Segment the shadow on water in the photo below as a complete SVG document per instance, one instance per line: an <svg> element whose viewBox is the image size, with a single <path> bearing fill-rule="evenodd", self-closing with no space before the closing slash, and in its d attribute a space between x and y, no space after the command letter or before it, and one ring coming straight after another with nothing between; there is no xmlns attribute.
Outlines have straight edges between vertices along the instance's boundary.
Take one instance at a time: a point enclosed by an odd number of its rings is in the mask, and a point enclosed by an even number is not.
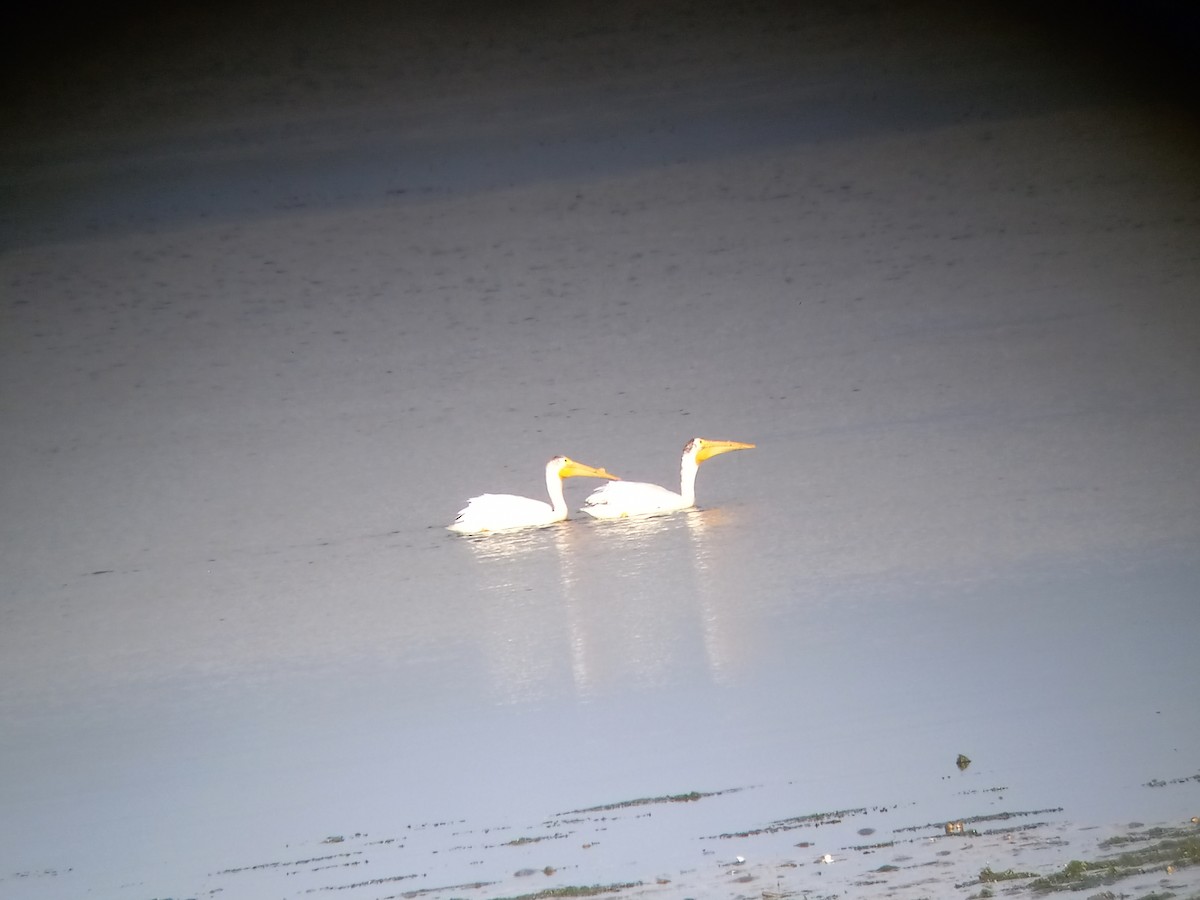
<svg viewBox="0 0 1200 900"><path fill-rule="evenodd" d="M1038 24L991 9L988 26L1010 35L990 48L1002 58L1019 49L1003 80L965 86L974 73L953 60L955 92L937 74L908 78L882 60L847 67L839 91L812 79L807 47L776 40L764 51L763 34L784 35L797 26L782 9L763 10L734 21L728 39L748 41L744 53L756 62L754 72L718 63L697 73L662 64L655 86L629 85L615 72L595 80L567 79L556 89L511 87L504 95L471 103L451 96L431 105L427 97L374 99L376 73L359 57L325 63L351 73L310 71L282 81L266 115L251 108L236 115L246 91L233 91L238 103L210 103L209 119L195 118L117 131L115 137L84 131L76 139L88 162L70 140L30 148L10 141L0 183L8 202L0 220L0 245L19 246L78 238L353 206L440 199L522 185L593 179L686 162L711 161L764 150L895 132L931 131L969 118L983 123L1078 105L1077 72L1065 67L1051 80L1023 63L1020 53L1047 53ZM656 24L623 19L618 7L610 25L574 28L566 21L565 49L538 56L532 72L571 69L570 55L609 54L645 39L643 29L658 28L680 41L698 38L674 18ZM966 37L980 41L977 24L935 8L904 13L953 47ZM234 47L227 56L310 57L302 35L269 30L253 38L266 46ZM836 21L850 47L897 27L899 20L864 7ZM145 66L144 81L163 84L162 60L134 56L113 68ZM359 84L362 97L328 96L317 89L342 80ZM512 66L517 86L529 74L510 59L483 57L474 67ZM230 89L216 78L201 85L182 83L177 90L204 95ZM381 28L428 28L430 23L386 19ZM135 91L119 113L153 104ZM962 95L987 92L988 104L963 104ZM256 71L244 75L246 83L264 91ZM927 35L913 31L907 38L919 45ZM349 29L345 21L312 27ZM121 76L113 73L113 92L121 93ZM573 113L582 107L591 111L585 121ZM69 118L58 126L72 136ZM496 27L485 15L481 28ZM846 66L835 54L830 64Z"/></svg>

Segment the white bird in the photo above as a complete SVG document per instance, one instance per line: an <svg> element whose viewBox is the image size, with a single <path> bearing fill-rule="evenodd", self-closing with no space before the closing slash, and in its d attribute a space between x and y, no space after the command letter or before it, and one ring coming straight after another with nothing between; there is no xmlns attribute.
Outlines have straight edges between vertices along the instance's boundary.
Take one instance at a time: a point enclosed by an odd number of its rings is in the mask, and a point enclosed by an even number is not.
<svg viewBox="0 0 1200 900"><path fill-rule="evenodd" d="M485 494L471 498L463 509L459 511L453 523L447 527L450 531L462 534L476 534L544 526L565 520L568 514L563 489L563 479L570 477L593 477L614 480L618 478L603 469L576 462L564 456L555 456L546 465L546 485L552 504L512 494Z"/></svg>
<svg viewBox="0 0 1200 900"><path fill-rule="evenodd" d="M755 444L694 438L684 447L681 465L681 489L679 494L655 484L621 481L602 486L588 496L581 510L594 518L605 519L657 515L695 507L695 481L700 463L714 456L734 450L753 449Z"/></svg>

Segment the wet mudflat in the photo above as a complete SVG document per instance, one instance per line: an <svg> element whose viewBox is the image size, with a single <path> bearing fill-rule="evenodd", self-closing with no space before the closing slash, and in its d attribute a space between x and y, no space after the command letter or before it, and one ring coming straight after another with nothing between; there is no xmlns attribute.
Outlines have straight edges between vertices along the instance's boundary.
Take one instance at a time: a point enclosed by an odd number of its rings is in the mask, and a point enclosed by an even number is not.
<svg viewBox="0 0 1200 900"><path fill-rule="evenodd" d="M704 835L705 824L764 805L761 798L729 804L732 794L769 792L768 806L786 801L792 786L756 786L616 802L589 809L559 812L543 822L479 827L466 820L411 823L390 834L335 834L281 848L281 857L207 873L184 896L305 896L539 898L564 897L825 897L865 896L894 898L1023 896L1036 897L1086 890L1099 897L1193 897L1200 893L1200 822L1080 827L1071 823L1062 808L1027 810L1006 808L1004 787L954 790L954 807L982 809L972 794L993 795L984 812L956 820L920 822L922 803L915 801L803 814L762 823L746 830ZM71 871L17 872L9 878L23 888L73 891L82 887ZM1200 774L1173 782L1200 781Z"/></svg>
<svg viewBox="0 0 1200 900"><path fill-rule="evenodd" d="M1084 890L1087 896L1195 896L1200 606L1200 352L1200 139L1192 112L1143 68L1124 76L1064 32L998 7L966 16L936 4L798 9L680 2L656 16L617 2L600 11L403 13L381 6L351 22L303 5L281 21L268 4L188 22L167 13L115 26L57 78L30 83L5 123L0 220L0 474L0 898L661 896L978 897ZM443 529L468 497L490 490L540 497L545 460L562 452L625 477L677 487L682 445L695 435L758 445L703 464L696 511L609 524L581 519L518 535L463 539ZM576 509L594 482L570 480L566 499Z"/></svg>

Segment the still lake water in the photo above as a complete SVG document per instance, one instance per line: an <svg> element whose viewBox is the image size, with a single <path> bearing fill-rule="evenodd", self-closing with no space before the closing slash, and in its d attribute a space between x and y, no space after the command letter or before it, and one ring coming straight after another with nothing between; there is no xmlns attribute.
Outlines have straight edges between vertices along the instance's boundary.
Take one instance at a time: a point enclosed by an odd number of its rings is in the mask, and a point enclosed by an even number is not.
<svg viewBox="0 0 1200 900"><path fill-rule="evenodd" d="M3 585L0 589L0 897L392 896L413 890L492 898L563 885L641 881L663 896L759 896L763 888L842 892L886 859L916 860L947 820L1006 815L1039 824L1038 846L984 840L937 884L868 889L881 896L969 895L951 886L983 865L1055 868L1089 851L1092 830L1184 821L1200 812L1200 561L1200 329L1196 134L1150 108L1074 85L1048 60L1023 57L1019 86L1043 76L1054 90L1022 94L1000 39L959 71L955 90L894 47L884 97L840 53L785 73L744 62L689 83L678 105L585 83L525 94L421 107L422 141L370 108L312 125L345 133L345 157L263 129L155 144L133 163L89 162L90 144L57 144L3 226ZM628 478L676 485L681 446L694 435L758 443L701 467L698 510L643 522L574 521L523 535L464 540L443 530L466 498L487 490L540 496L544 460L560 452ZM737 855L777 866L747 888L729 879ZM852 847L916 834L924 843L883 858ZM84 186L37 194L69 167ZM698 791L695 802L613 805ZM595 483L568 481L572 509ZM815 813L829 825L777 827Z"/></svg>

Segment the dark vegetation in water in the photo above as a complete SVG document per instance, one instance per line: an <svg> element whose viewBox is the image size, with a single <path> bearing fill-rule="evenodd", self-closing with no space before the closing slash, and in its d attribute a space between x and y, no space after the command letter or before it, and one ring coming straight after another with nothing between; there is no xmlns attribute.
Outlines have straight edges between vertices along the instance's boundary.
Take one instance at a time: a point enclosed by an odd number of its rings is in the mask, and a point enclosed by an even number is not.
<svg viewBox="0 0 1200 900"><path fill-rule="evenodd" d="M710 792L693 792L671 795L667 795L623 801L559 813L558 816L579 815L652 805L668 803L681 803L694 802L706 798L718 796L743 790L743 788L731 788L723 790Z"/></svg>
<svg viewBox="0 0 1200 900"><path fill-rule="evenodd" d="M616 883L607 885L573 886L556 888L504 898L499 900L550 900L550 898L578 898L599 896L605 894L618 893L625 890L642 886L642 882L636 882Z"/></svg>
<svg viewBox="0 0 1200 900"><path fill-rule="evenodd" d="M915 832L941 828L947 835L958 834L967 836L978 835L979 831L967 828L968 825L996 821L1004 821L1023 817L1059 813L1063 811L1061 807L1055 807L1028 811L1003 812L992 814L971 816L949 822L929 823L922 825L908 826L896 829L897 832ZM991 830L982 833L997 833L998 830Z"/></svg>
<svg viewBox="0 0 1200 900"><path fill-rule="evenodd" d="M448 886L441 886L433 888L417 889L404 892L401 896L409 900L422 896L450 891L475 890L493 886L496 882L478 881L473 882Z"/></svg>
<svg viewBox="0 0 1200 900"><path fill-rule="evenodd" d="M327 863L334 860L343 860L362 855L362 851L356 851L288 860L264 863L221 870L213 874L220 875L227 875L271 869L281 869L308 867L320 863ZM321 843L328 843L326 840Z"/></svg>
<svg viewBox="0 0 1200 900"><path fill-rule="evenodd" d="M1175 778L1169 780L1157 779L1153 779L1145 784L1146 787L1165 787L1171 785L1179 785L1194 781L1200 783L1200 772L1190 776Z"/></svg>
<svg viewBox="0 0 1200 900"><path fill-rule="evenodd" d="M555 834L532 837L524 836L505 842L502 846L521 846L545 841L566 839L570 835L562 833L555 833Z"/></svg>
<svg viewBox="0 0 1200 900"><path fill-rule="evenodd" d="M727 832L708 837L721 839L744 838L807 827L819 827L823 825L838 824L848 817L867 814L868 809L863 807L820 813L813 813L777 820L759 828L733 832Z"/></svg>

